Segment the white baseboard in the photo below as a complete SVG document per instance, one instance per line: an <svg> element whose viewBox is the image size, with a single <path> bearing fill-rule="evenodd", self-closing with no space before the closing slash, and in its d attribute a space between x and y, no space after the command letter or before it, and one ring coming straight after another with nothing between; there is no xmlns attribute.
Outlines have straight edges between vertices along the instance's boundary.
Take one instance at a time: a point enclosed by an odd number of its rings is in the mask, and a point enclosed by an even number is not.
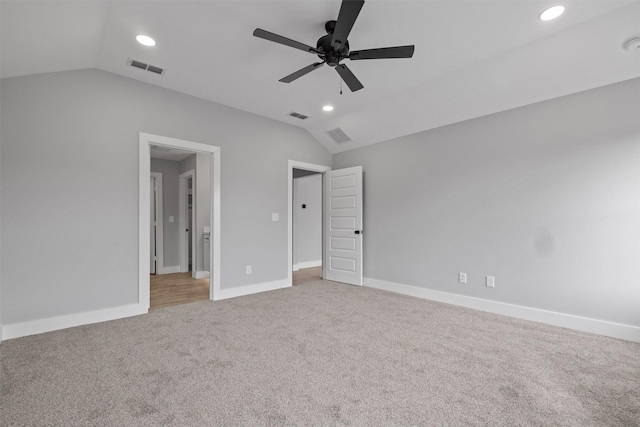
<svg viewBox="0 0 640 427"><path fill-rule="evenodd" d="M640 342L640 327L616 323L534 308L478 298L411 286L369 278L365 278L365 286L421 298L474 309L487 312L573 329L612 337L635 342Z"/></svg>
<svg viewBox="0 0 640 427"><path fill-rule="evenodd" d="M168 274L180 273L180 267L179 265L177 266L159 267L158 269L158 273L159 275Z"/></svg>
<svg viewBox="0 0 640 427"><path fill-rule="evenodd" d="M299 269L299 268L298 264L293 264L292 269L292 271L298 271Z"/></svg>
<svg viewBox="0 0 640 427"><path fill-rule="evenodd" d="M263 292L289 287L292 286L287 279L250 285L248 285L235 288L222 289L214 293L214 301L238 297Z"/></svg>
<svg viewBox="0 0 640 427"><path fill-rule="evenodd" d="M193 270L192 273L192 278L197 279L207 278L210 276L209 271L199 271Z"/></svg>
<svg viewBox="0 0 640 427"><path fill-rule="evenodd" d="M1 344L4 338L3 337L3 329L1 325L0 328L0 344Z"/></svg>
<svg viewBox="0 0 640 427"><path fill-rule="evenodd" d="M53 317L12 324L3 325L3 339L9 339L53 331L78 326L96 323L128 317L145 314L149 311L140 304L129 305L87 312Z"/></svg>
<svg viewBox="0 0 640 427"><path fill-rule="evenodd" d="M318 261L314 261L300 262L296 264L299 270L300 269L309 268L313 267L317 267L322 265L322 260L316 260Z"/></svg>

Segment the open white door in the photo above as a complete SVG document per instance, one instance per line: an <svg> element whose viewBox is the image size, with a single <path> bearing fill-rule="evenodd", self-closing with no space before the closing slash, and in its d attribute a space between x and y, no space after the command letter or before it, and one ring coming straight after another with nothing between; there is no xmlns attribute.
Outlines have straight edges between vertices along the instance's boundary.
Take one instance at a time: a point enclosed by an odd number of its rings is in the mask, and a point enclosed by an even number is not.
<svg viewBox="0 0 640 427"><path fill-rule="evenodd" d="M361 286L363 285L362 262L362 166L341 169L325 172L324 193L325 247L324 261L324 279Z"/></svg>

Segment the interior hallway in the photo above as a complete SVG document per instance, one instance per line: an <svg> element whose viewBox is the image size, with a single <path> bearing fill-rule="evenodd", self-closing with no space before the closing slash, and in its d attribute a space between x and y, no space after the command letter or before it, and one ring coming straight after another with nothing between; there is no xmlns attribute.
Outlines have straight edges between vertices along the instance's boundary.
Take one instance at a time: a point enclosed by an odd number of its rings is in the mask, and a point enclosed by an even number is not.
<svg viewBox="0 0 640 427"><path fill-rule="evenodd" d="M197 301L209 299L209 278L197 279L193 279L190 272L181 273L158 275L151 275L150 286L150 309L153 309L189 303Z"/></svg>
<svg viewBox="0 0 640 427"><path fill-rule="evenodd" d="M193 279L190 273L174 273L176 274L155 275L151 275L150 284L150 309L153 309L178 305L209 299L209 278L199 279ZM303 269L293 272L293 284L294 286L318 280L322 280L322 266Z"/></svg>
<svg viewBox="0 0 640 427"><path fill-rule="evenodd" d="M292 285L294 286L318 280L322 280L322 266L317 266L319 267L314 267L302 269L293 272L293 281Z"/></svg>

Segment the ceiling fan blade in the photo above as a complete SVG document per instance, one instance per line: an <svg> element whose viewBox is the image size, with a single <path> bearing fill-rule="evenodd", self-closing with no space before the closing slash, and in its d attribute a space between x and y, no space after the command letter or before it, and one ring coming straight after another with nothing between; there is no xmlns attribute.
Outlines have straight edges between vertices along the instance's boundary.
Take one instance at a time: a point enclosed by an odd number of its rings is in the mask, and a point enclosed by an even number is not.
<svg viewBox="0 0 640 427"><path fill-rule="evenodd" d="M333 34L331 44L336 48L345 44L352 28L364 3L364 0L343 0Z"/></svg>
<svg viewBox="0 0 640 427"><path fill-rule="evenodd" d="M405 46L401 46L381 48L353 51L349 55L349 59L353 60L376 59L399 58L412 58L414 51L414 45L409 45Z"/></svg>
<svg viewBox="0 0 640 427"><path fill-rule="evenodd" d="M347 85L352 92L354 92L363 88L363 86L359 80L355 76L347 66L343 64L338 64L335 68L338 73L342 79Z"/></svg>
<svg viewBox="0 0 640 427"><path fill-rule="evenodd" d="M254 36L291 47L305 51L311 53L317 54L321 53L317 49L313 47L279 35L257 28L253 33Z"/></svg>
<svg viewBox="0 0 640 427"><path fill-rule="evenodd" d="M310 65L299 70L279 80L280 82L289 83L295 80L324 65L324 62L319 62Z"/></svg>

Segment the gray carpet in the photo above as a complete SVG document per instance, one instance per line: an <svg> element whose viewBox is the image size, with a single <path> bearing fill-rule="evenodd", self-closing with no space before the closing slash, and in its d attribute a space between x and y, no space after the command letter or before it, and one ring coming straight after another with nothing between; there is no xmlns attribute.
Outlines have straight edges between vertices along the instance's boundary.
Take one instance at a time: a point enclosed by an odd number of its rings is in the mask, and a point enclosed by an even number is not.
<svg viewBox="0 0 640 427"><path fill-rule="evenodd" d="M286 289L213 303L207 301L156 310L147 315L5 341L0 349L0 426L58 426L361 425L499 425L640 426L640 344L510 318L370 289L319 281Z"/></svg>

